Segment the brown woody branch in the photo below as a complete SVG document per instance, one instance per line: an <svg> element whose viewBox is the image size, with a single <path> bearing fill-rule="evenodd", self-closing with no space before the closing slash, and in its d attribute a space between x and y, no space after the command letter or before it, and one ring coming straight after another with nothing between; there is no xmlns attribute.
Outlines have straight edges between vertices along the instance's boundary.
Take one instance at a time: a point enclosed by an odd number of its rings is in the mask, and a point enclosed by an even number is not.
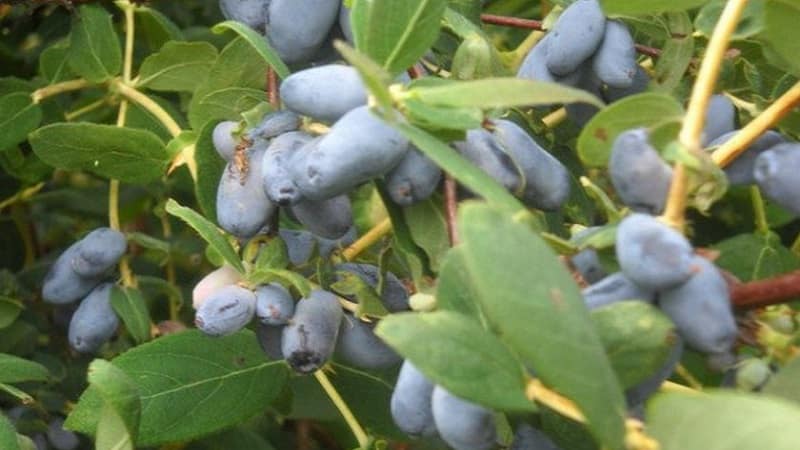
<svg viewBox="0 0 800 450"><path fill-rule="evenodd" d="M731 301L734 307L738 309L754 309L787 302L800 297L800 270L798 270L770 278L746 283L729 282L731 294Z"/></svg>

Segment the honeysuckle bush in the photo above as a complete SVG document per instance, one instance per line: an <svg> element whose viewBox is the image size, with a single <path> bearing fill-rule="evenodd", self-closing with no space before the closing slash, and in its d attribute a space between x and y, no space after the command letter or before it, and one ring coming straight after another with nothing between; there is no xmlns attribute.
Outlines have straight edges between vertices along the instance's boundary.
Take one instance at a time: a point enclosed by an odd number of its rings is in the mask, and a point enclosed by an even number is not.
<svg viewBox="0 0 800 450"><path fill-rule="evenodd" d="M390 400L400 366L370 371L335 358L311 375L296 374L288 363L262 351L252 325L228 336L209 337L195 329L191 290L207 274L227 264L245 289L273 281L300 298L321 287L336 291L345 309L376 326L376 334L435 384L494 413L497 448L510 447L515 429L530 423L564 449L795 449L800 438L800 361L797 355L798 317L790 294L759 308L737 306L738 338L733 361L721 367L687 346L674 373L645 404L626 405L625 391L654 376L665 365L680 334L669 318L647 302L620 302L589 312L580 289L587 285L568 258L592 248L606 273L620 269L614 253L617 223L630 212L613 186L607 169L615 137L632 128L648 128L651 142L674 170L662 221L687 236L696 250L743 284L800 271L800 227L795 214L761 195L757 186L729 186L720 169L749 144L735 143L704 153L699 140L709 96L723 92L735 107L736 120L752 139L771 128L793 143L800 132L798 98L800 6L790 0L601 0L604 15L625 22L640 49L636 64L651 78L645 90L608 105L597 95L574 87L514 77L520 64L571 1L475 0L345 0L354 37L330 42L326 61L341 60L356 68L369 93L370 110L448 174L432 196L407 207L393 203L382 179L367 182L348 193L358 237L327 253L312 249L305 265L293 262L278 229L302 228L289 214L281 214L263 235L242 239L225 232L217 221L217 188L226 163L214 150L213 131L220 122L233 121L250 130L279 106L277 83L308 65L286 64L261 31L222 17L217 2L24 2L0 5L0 249L0 449L13 450L58 445L61 426L76 433L69 448L129 449L448 448L441 440L409 438L392 420ZM128 246L112 276L111 305L120 325L95 352L78 353L66 338L74 306L43 302L43 279L61 253L90 231L104 226L123 232ZM570 197L555 211L533 209L450 146L467 132L501 119L515 122L570 170ZM346 260L376 264L382 272L397 275L411 295L411 311L388 313L373 286L347 279L332 282L333 266ZM565 104L598 109L584 124ZM302 129L323 136L330 126L304 118ZM411 83L394 82L408 70Z"/></svg>

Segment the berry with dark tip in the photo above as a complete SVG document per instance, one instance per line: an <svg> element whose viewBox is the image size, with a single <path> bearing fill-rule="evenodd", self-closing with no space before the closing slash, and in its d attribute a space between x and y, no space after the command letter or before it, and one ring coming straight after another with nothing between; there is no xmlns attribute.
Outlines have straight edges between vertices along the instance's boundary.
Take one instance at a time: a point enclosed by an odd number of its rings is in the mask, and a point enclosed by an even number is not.
<svg viewBox="0 0 800 450"><path fill-rule="evenodd" d="M322 290L313 290L308 297L302 299L296 304L295 313L290 323L283 328L282 339L282 353L293 370L302 374L311 373L321 368L331 357L334 351L343 313L338 298L332 293Z"/></svg>
<svg viewBox="0 0 800 450"><path fill-rule="evenodd" d="M94 353L113 336L119 324L119 320L111 305L112 283L103 283L95 288L81 302L78 308L72 316L69 327L68 338L71 347L79 353Z"/></svg>
<svg viewBox="0 0 800 450"><path fill-rule="evenodd" d="M386 174L386 187L392 200L399 205L408 206L426 199L432 195L439 183L442 171L436 164L417 149L412 147L396 167Z"/></svg>

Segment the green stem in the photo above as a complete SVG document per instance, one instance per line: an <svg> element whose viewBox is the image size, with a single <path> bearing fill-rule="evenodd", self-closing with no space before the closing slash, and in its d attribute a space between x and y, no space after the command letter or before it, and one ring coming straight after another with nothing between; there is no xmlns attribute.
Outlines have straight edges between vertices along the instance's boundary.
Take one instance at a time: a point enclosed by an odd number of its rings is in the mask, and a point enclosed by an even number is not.
<svg viewBox="0 0 800 450"><path fill-rule="evenodd" d="M181 128L173 118L157 103L149 97L126 83L117 80L112 83L114 89L128 100L139 105L150 113L160 122L161 122L173 137L177 137L181 132Z"/></svg>
<svg viewBox="0 0 800 450"><path fill-rule="evenodd" d="M132 5L126 1L123 3L118 3L123 9L126 20L126 42L123 67L123 81L130 81L133 53L134 21ZM112 179L109 186L109 225L113 230L121 231L121 224L119 216L119 202L120 180ZM123 285L129 287L137 285L127 256L123 256L119 264ZM124 99L120 104L117 120L116 127L124 127L126 121L129 103Z"/></svg>
<svg viewBox="0 0 800 450"><path fill-rule="evenodd" d="M506 60L506 65L515 72L516 72L524 59L534 46L544 37L545 33L541 31L535 30L529 34L524 41L517 46L514 50L503 54Z"/></svg>
<svg viewBox="0 0 800 450"><path fill-rule="evenodd" d="M86 114L99 108L103 106L108 102L108 98L102 98L98 100L75 110L64 113L64 117L66 121L72 121L76 118L82 115Z"/></svg>
<svg viewBox="0 0 800 450"><path fill-rule="evenodd" d="M392 224L390 219L386 218L371 229L365 234L351 245L343 250L342 256L345 261L351 261L362 252L377 242L392 231Z"/></svg>
<svg viewBox="0 0 800 450"><path fill-rule="evenodd" d="M318 382L342 415L355 437L361 449L366 449L369 444L369 438L367 434L361 426L347 404L337 391L330 381L325 373L321 370L317 370L314 375Z"/></svg>
<svg viewBox="0 0 800 450"><path fill-rule="evenodd" d="M49 97L63 93L83 89L93 85L88 81L83 79L76 79L53 84L36 90L30 95L34 104L38 104L43 100Z"/></svg>
<svg viewBox="0 0 800 450"><path fill-rule="evenodd" d="M754 211L756 231L762 234L766 234L770 232L769 225L767 219L764 201L758 186L751 186L750 193Z"/></svg>

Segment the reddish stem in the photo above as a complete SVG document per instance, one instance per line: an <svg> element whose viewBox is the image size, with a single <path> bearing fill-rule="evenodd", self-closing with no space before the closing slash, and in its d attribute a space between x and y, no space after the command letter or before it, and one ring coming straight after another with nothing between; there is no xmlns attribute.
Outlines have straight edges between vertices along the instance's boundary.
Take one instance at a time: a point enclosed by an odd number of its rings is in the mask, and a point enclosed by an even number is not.
<svg viewBox="0 0 800 450"><path fill-rule="evenodd" d="M445 174L444 190L445 198L445 215L448 234L451 246L456 246L459 242L459 238L456 223L457 209L458 205L457 192L457 185L455 179L449 174Z"/></svg>
<svg viewBox="0 0 800 450"><path fill-rule="evenodd" d="M798 270L771 278L745 283L735 283L730 285L731 293L731 301L734 306L739 309L751 309L764 307L776 304L784 303L800 296L800 270Z"/></svg>
<svg viewBox="0 0 800 450"><path fill-rule="evenodd" d="M421 78L424 74L423 70L419 64L415 64L407 69L407 72L410 78L413 79Z"/></svg>
<svg viewBox="0 0 800 450"><path fill-rule="evenodd" d="M542 22L537 20L516 18L517 17L504 16L488 14L481 14L480 19L484 23L496 25L535 30L542 30Z"/></svg>
<svg viewBox="0 0 800 450"><path fill-rule="evenodd" d="M279 86L277 75L273 68L269 66L267 73L267 86L268 100L271 106L276 109L280 108L280 99L278 90Z"/></svg>
<svg viewBox="0 0 800 450"><path fill-rule="evenodd" d="M543 30L543 26L542 21L505 16L486 14L480 15L482 23L518 28L534 30ZM657 57L661 55L661 50L656 48L645 46L640 44L636 44L636 50L640 53L652 57Z"/></svg>
<svg viewBox="0 0 800 450"><path fill-rule="evenodd" d="M663 50L651 47L640 44L635 44L635 49L636 47L637 52L651 57L659 57Z"/></svg>

